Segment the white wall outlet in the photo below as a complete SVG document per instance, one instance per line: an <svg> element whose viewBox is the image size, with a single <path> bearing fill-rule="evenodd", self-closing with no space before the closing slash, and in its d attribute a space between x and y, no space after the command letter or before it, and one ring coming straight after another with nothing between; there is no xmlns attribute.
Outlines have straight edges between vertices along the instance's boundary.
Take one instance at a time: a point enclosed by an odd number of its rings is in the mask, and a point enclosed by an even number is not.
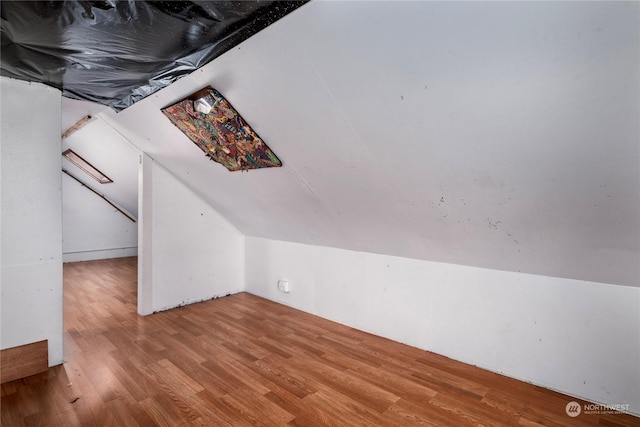
<svg viewBox="0 0 640 427"><path fill-rule="evenodd" d="M278 282L278 290L285 293L289 293L290 291L290 285L288 281L280 280Z"/></svg>

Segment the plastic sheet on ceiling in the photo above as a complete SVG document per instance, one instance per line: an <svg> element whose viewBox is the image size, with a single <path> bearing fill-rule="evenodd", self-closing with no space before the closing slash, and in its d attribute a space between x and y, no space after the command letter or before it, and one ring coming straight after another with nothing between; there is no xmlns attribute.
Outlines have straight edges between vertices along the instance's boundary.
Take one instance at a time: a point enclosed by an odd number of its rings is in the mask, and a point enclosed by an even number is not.
<svg viewBox="0 0 640 427"><path fill-rule="evenodd" d="M60 89L65 97L91 101L106 105L117 111L124 109L197 69L305 3L300 1L109 1L3 1L1 9L1 75L24 80L44 83Z"/></svg>

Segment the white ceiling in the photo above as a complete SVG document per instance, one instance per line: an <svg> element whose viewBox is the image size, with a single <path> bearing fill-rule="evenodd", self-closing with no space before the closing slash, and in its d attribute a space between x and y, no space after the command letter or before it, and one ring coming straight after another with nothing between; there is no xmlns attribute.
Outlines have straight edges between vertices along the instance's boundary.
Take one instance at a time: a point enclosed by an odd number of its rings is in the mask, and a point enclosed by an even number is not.
<svg viewBox="0 0 640 427"><path fill-rule="evenodd" d="M64 101L66 128L94 108L100 119L85 126L98 137L109 125L170 170L247 235L444 262L625 285L640 286L640 63L639 2L328 2L314 0L187 77L118 114L100 107ZM181 99L209 84L226 96L284 163L282 168L231 173L211 161L161 114L160 109ZM117 164L116 153L100 153L100 157Z"/></svg>

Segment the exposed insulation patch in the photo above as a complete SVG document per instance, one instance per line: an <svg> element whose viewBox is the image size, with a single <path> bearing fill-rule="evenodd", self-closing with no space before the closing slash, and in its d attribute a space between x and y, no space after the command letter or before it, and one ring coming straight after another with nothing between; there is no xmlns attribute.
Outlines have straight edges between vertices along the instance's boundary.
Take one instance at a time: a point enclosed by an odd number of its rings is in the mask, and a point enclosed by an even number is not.
<svg viewBox="0 0 640 427"><path fill-rule="evenodd" d="M220 93L211 87L207 87L177 103L162 109L165 116L199 147L210 159L223 165L230 171L246 170L271 167L279 167L283 164L273 152Z"/></svg>

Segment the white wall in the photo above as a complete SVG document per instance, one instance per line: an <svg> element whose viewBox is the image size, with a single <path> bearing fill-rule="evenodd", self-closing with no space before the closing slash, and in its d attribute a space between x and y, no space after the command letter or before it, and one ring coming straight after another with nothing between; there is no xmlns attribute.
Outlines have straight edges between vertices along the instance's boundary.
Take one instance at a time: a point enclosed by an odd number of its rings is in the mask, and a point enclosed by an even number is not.
<svg viewBox="0 0 640 427"><path fill-rule="evenodd" d="M210 206L195 195L182 183L163 167L144 154L140 165L139 206L139 288L138 301L139 313L144 315L178 306L238 292L244 289L244 236Z"/></svg>
<svg viewBox="0 0 640 427"><path fill-rule="evenodd" d="M104 200L69 176L63 174L62 182L63 256L63 262L71 262L131 256L137 256L137 223L132 221L110 205Z"/></svg>
<svg viewBox="0 0 640 427"><path fill-rule="evenodd" d="M32 84L0 77L1 101L0 125L1 129L1 293L1 330L0 344L3 349L48 339L49 367L63 363L62 251L60 119L60 91L40 84Z"/></svg>
<svg viewBox="0 0 640 427"><path fill-rule="evenodd" d="M640 289L636 288L462 266L256 238L246 237L246 291L360 329L490 370L595 402L629 404L636 414L640 414ZM292 291L288 294L278 292L276 284L279 279L290 280Z"/></svg>

